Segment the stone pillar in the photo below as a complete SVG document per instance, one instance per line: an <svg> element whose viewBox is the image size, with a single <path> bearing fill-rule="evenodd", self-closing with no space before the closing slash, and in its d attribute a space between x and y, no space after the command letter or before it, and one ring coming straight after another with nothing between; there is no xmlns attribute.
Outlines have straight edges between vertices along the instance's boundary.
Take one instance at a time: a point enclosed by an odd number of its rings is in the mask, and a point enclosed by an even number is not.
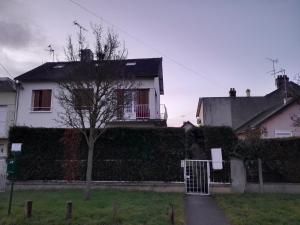
<svg viewBox="0 0 300 225"><path fill-rule="evenodd" d="M242 160L236 158L232 158L230 161L231 169L231 181L232 191L238 193L243 193L245 192L246 184L246 170L244 164Z"/></svg>

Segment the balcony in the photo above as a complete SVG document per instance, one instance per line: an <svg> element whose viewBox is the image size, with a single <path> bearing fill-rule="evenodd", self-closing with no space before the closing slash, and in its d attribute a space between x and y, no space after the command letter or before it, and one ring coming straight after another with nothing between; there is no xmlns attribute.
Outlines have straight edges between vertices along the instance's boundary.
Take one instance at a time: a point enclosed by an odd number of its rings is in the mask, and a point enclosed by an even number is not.
<svg viewBox="0 0 300 225"><path fill-rule="evenodd" d="M124 106L120 111L116 119L108 124L109 127L130 126L154 127L165 127L167 118L168 117L167 112L165 105L160 105L160 108L157 110L155 106L151 107L151 105L147 104L131 104Z"/></svg>

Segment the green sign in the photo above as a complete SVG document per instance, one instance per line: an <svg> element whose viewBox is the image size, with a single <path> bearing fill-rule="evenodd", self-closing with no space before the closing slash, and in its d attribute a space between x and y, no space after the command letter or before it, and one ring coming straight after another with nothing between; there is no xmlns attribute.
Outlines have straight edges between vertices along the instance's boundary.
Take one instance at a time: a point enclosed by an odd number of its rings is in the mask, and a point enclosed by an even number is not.
<svg viewBox="0 0 300 225"><path fill-rule="evenodd" d="M8 159L7 162L7 172L9 176L10 177L14 177L17 173L18 168L17 167L17 163L15 159Z"/></svg>

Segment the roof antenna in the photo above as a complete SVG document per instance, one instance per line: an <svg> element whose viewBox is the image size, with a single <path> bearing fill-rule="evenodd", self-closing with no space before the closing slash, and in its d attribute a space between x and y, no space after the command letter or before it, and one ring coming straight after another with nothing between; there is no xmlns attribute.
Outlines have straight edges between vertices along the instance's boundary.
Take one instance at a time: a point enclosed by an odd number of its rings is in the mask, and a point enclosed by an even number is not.
<svg viewBox="0 0 300 225"><path fill-rule="evenodd" d="M88 30L84 27L81 25L75 20L74 22L73 20L73 24L79 28L79 42L80 50L82 49L83 41L82 30L87 32Z"/></svg>
<svg viewBox="0 0 300 225"><path fill-rule="evenodd" d="M269 74L273 75L274 79L276 78L276 74L278 73L275 68L275 64L279 63L278 62L278 59L274 59L267 57L266 59L272 62L272 67L273 69L272 70L267 72L267 73L271 73Z"/></svg>
<svg viewBox="0 0 300 225"><path fill-rule="evenodd" d="M50 43L48 46L48 49L45 50L47 51L51 54L49 55L52 55L52 62L54 62L54 50L51 45Z"/></svg>

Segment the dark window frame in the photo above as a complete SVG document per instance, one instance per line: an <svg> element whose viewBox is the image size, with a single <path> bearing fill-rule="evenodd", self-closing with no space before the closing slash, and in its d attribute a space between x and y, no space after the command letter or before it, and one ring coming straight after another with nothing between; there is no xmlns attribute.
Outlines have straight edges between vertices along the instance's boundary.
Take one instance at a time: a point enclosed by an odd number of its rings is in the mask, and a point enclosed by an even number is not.
<svg viewBox="0 0 300 225"><path fill-rule="evenodd" d="M35 89L37 90L32 90L32 99L31 110L35 112L42 111L48 112L51 111L52 101L52 89Z"/></svg>

